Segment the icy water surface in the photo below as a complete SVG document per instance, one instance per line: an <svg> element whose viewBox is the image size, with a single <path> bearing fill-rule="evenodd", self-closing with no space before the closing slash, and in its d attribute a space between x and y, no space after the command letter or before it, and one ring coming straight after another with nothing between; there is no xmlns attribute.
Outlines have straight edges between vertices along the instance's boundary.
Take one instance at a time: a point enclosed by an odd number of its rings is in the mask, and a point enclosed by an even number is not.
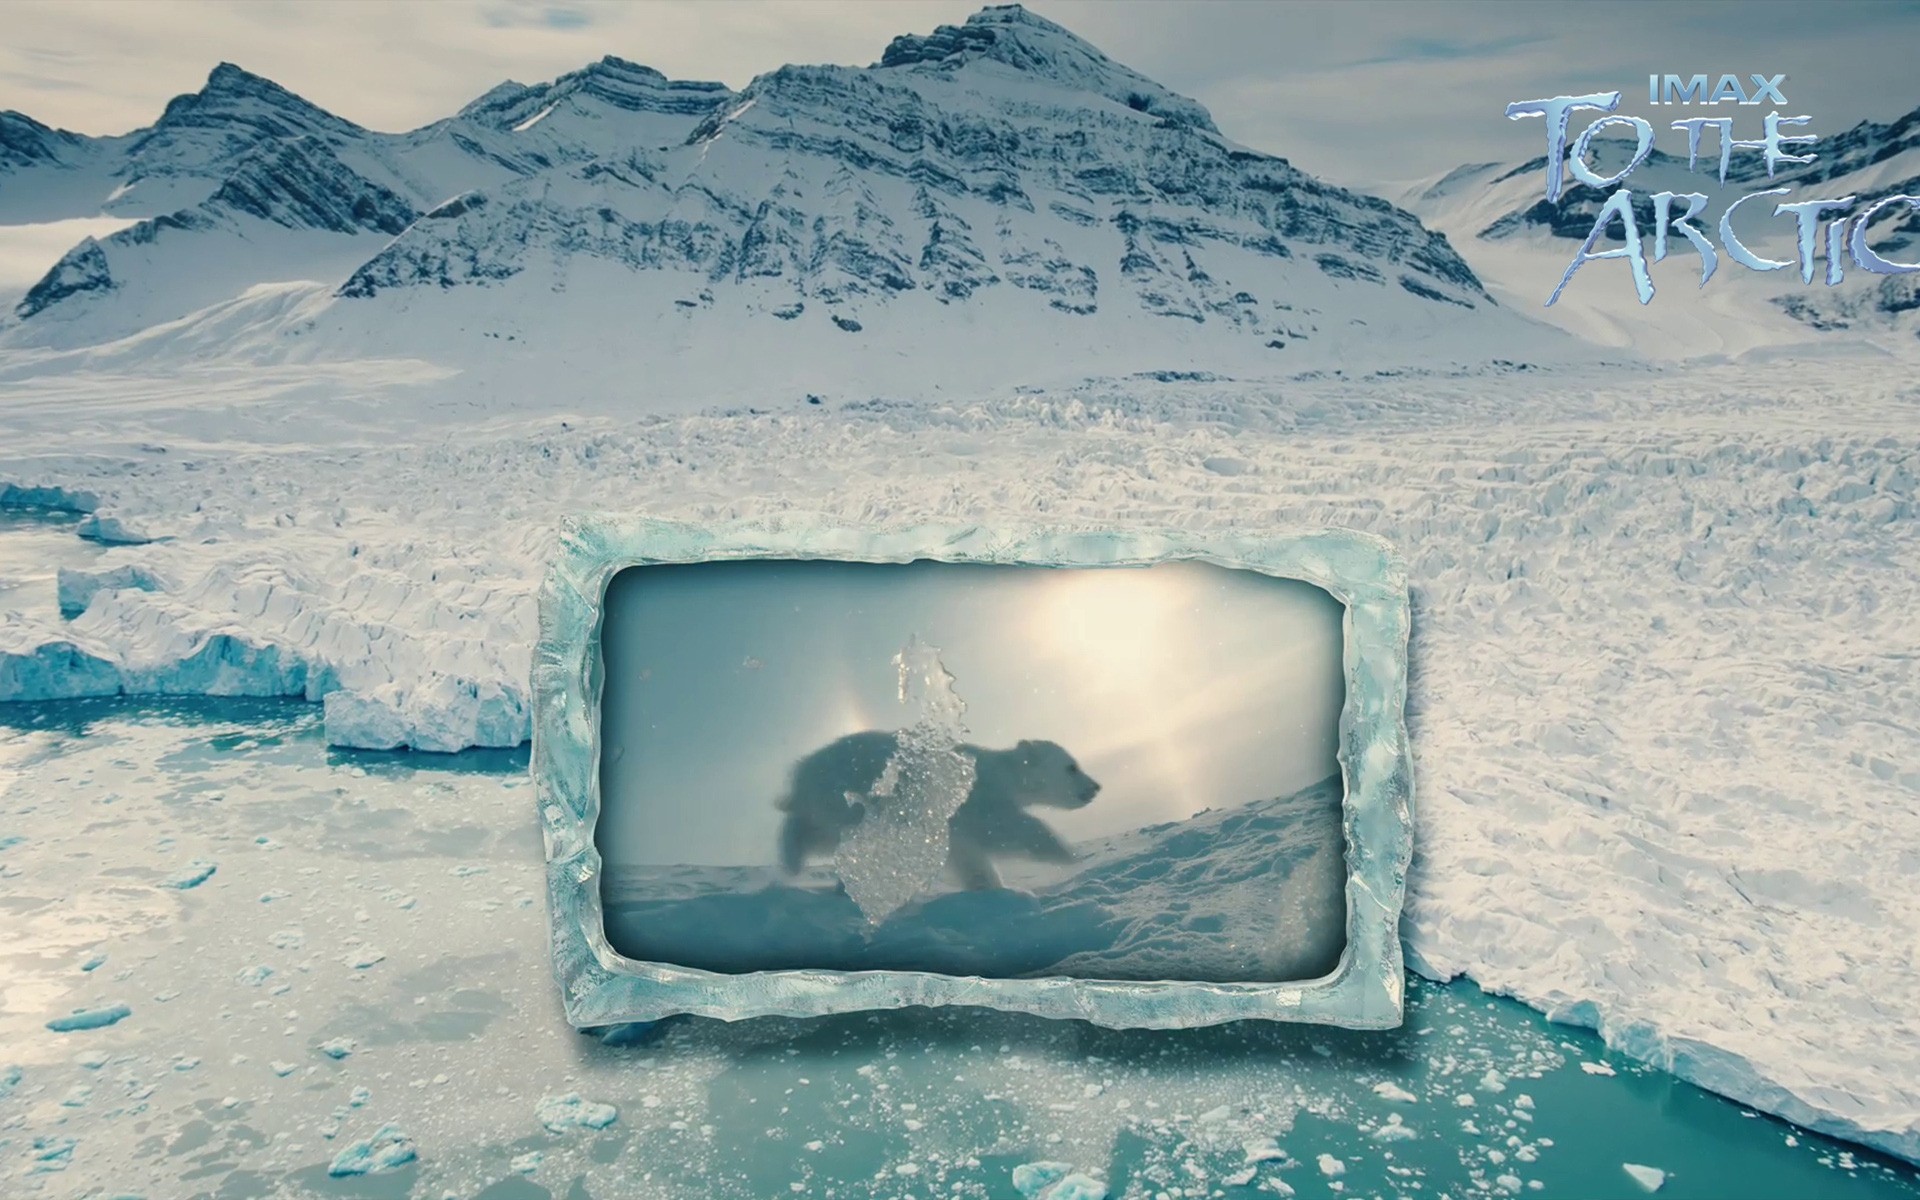
<svg viewBox="0 0 1920 1200"><path fill-rule="evenodd" d="M1912 1169L1801 1132L1606 1053L1597 1040L1463 985L1412 984L1408 1026L1386 1035L1256 1024L1180 1033L1123 1033L982 1012L912 1011L812 1021L677 1022L642 1038L591 1039L566 1029L548 969L539 848L522 752L436 757L328 753L314 708L292 702L0 704L0 1196L544 1198L1017 1197L1022 1184L1078 1174L1113 1197L1643 1196L1624 1163L1665 1171L1660 1197L1920 1197Z"/></svg>

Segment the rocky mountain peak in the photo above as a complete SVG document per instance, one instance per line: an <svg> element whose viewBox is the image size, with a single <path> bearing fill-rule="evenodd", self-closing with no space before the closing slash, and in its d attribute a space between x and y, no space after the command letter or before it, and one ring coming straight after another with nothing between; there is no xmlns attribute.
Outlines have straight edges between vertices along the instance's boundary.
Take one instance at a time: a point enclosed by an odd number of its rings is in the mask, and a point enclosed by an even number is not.
<svg viewBox="0 0 1920 1200"><path fill-rule="evenodd" d="M979 61L989 61L1075 89L1090 92L1174 124L1218 133L1207 108L1116 62L1067 29L1014 4L983 8L960 26L940 26L928 35L901 35L888 45L876 67L954 70Z"/></svg>
<svg viewBox="0 0 1920 1200"><path fill-rule="evenodd" d="M278 113L281 120L312 128L344 133L360 132L360 127L330 113L271 80L224 60L213 68L202 90L175 97L165 108L154 130L224 124L245 111L263 109Z"/></svg>

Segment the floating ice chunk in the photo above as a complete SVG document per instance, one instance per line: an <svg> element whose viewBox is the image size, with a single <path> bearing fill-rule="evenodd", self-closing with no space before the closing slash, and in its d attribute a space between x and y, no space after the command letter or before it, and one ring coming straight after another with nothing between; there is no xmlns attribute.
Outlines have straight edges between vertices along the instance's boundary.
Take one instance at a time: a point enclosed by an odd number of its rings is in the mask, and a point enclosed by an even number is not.
<svg viewBox="0 0 1920 1200"><path fill-rule="evenodd" d="M97 1070L103 1067L110 1061L112 1056L108 1052L97 1050L89 1050L75 1056L74 1061L83 1068L91 1070ZM4 1095L4 1091L0 1091L0 1095Z"/></svg>
<svg viewBox="0 0 1920 1200"><path fill-rule="evenodd" d="M1634 1163L1623 1163L1622 1168L1633 1181L1647 1193L1657 1192L1664 1184L1667 1174L1661 1169Z"/></svg>
<svg viewBox="0 0 1920 1200"><path fill-rule="evenodd" d="M1242 1143L1247 1162L1252 1163L1285 1160L1288 1156L1285 1150L1279 1147L1272 1137Z"/></svg>
<svg viewBox="0 0 1920 1200"><path fill-rule="evenodd" d="M1084 1174L1074 1172L1040 1194L1039 1200L1106 1200L1108 1191L1105 1185Z"/></svg>
<svg viewBox="0 0 1920 1200"><path fill-rule="evenodd" d="M333 1159L328 1169L329 1177L340 1178L380 1173L398 1169L417 1157L413 1142L396 1125L388 1124L382 1126L372 1137L346 1146Z"/></svg>
<svg viewBox="0 0 1920 1200"><path fill-rule="evenodd" d="M1345 1163L1340 1159L1328 1153L1323 1153L1318 1156L1317 1162L1321 1173L1329 1178L1335 1178L1344 1174L1346 1169Z"/></svg>
<svg viewBox="0 0 1920 1200"><path fill-rule="evenodd" d="M186 868L166 881L166 886L180 890L188 890L198 887L216 872L216 864L206 860L193 860Z"/></svg>
<svg viewBox="0 0 1920 1200"><path fill-rule="evenodd" d="M1455 1102L1457 1106L1464 1107L1470 1107L1476 1105L1476 1100L1472 1093L1466 1092L1458 1094L1455 1098Z"/></svg>
<svg viewBox="0 0 1920 1200"><path fill-rule="evenodd" d="M238 975L238 979L243 985L258 987L274 974L273 968L264 964L256 964L242 970Z"/></svg>
<svg viewBox="0 0 1920 1200"><path fill-rule="evenodd" d="M319 1052L335 1060L341 1060L352 1054L356 1048L356 1044L353 1039L345 1037L337 1037L319 1044L316 1048Z"/></svg>
<svg viewBox="0 0 1920 1200"><path fill-rule="evenodd" d="M0 1099L4 1099L16 1089L24 1077L24 1070L17 1065L9 1065L0 1069Z"/></svg>
<svg viewBox="0 0 1920 1200"><path fill-rule="evenodd" d="M369 1089L364 1086L356 1086L349 1095L349 1106L356 1108L362 1107L371 1100L372 1095Z"/></svg>
<svg viewBox="0 0 1920 1200"><path fill-rule="evenodd" d="M96 949L85 954L78 963L80 971L89 973L97 969L107 961L108 954L103 950Z"/></svg>
<svg viewBox="0 0 1920 1200"><path fill-rule="evenodd" d="M512 1171L523 1174L530 1175L537 1171L544 1159L544 1153L538 1150L534 1150L517 1155L510 1160L509 1166Z"/></svg>
<svg viewBox="0 0 1920 1200"><path fill-rule="evenodd" d="M1054 1161L1037 1161L1016 1166L1012 1173L1012 1185L1027 1200L1035 1200L1043 1190L1063 1179L1073 1171L1072 1164Z"/></svg>
<svg viewBox="0 0 1920 1200"><path fill-rule="evenodd" d="M132 1010L126 1004L114 1004L97 1007L76 1009L72 1013L49 1020L45 1027L54 1032L68 1032L97 1029L113 1025L129 1016Z"/></svg>
<svg viewBox="0 0 1920 1200"><path fill-rule="evenodd" d="M370 968L385 959L385 953L377 948L363 945L348 953L344 960L347 965L353 968L362 970Z"/></svg>
<svg viewBox="0 0 1920 1200"><path fill-rule="evenodd" d="M292 1074L297 1068L297 1064L283 1061L277 1060L269 1062L269 1067L276 1076L284 1078Z"/></svg>
<svg viewBox="0 0 1920 1200"><path fill-rule="evenodd" d="M1240 1187L1251 1183L1257 1172L1255 1167L1249 1166L1222 1176L1222 1182L1232 1187Z"/></svg>
<svg viewBox="0 0 1920 1200"><path fill-rule="evenodd" d="M1375 1129L1372 1135L1373 1139L1379 1141L1410 1140L1418 1135L1413 1128L1404 1124L1399 1113L1390 1113L1386 1122Z"/></svg>
<svg viewBox="0 0 1920 1200"><path fill-rule="evenodd" d="M608 1127L617 1119L618 1111L614 1105L586 1100L575 1092L564 1095L543 1097L536 1106L536 1115L548 1131L558 1134L580 1128L599 1130Z"/></svg>
<svg viewBox="0 0 1920 1200"><path fill-rule="evenodd" d="M954 679L941 662L938 649L920 640L916 633L895 657L900 702L917 710L916 720L896 736L896 748L866 795L848 792L847 799L865 812L842 841L832 861L843 886L871 924L878 924L934 884L945 870L949 852L949 820L966 799L974 783L975 762L958 748L965 737L964 703L953 688Z"/></svg>
<svg viewBox="0 0 1920 1200"><path fill-rule="evenodd" d="M1494 1093L1505 1091L1506 1079L1497 1069L1489 1068L1481 1078L1480 1083L1482 1090Z"/></svg>
<svg viewBox="0 0 1920 1200"><path fill-rule="evenodd" d="M1408 1091L1391 1081L1384 1081L1375 1085L1372 1089L1376 1095L1387 1101L1395 1103L1415 1103L1419 1099L1416 1095Z"/></svg>
<svg viewBox="0 0 1920 1200"><path fill-rule="evenodd" d="M1618 1073L1608 1064L1604 1062L1592 1062L1584 1061L1579 1064L1584 1072L1591 1075L1606 1076L1613 1076Z"/></svg>

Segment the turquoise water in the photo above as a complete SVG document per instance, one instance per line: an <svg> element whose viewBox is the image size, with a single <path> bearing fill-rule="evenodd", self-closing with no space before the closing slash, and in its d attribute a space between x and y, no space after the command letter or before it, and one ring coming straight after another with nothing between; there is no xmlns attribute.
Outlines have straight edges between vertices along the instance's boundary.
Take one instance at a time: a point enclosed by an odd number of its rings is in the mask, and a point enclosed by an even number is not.
<svg viewBox="0 0 1920 1200"><path fill-rule="evenodd" d="M1387 1034L1256 1024L1182 1032L1119 1032L971 1010L896 1012L811 1021L674 1022L636 1044L609 1044L565 1029L547 962L539 842L523 750L442 757L329 752L314 707L290 702L88 702L0 707L0 1078L15 1064L22 1078L0 1102L0 1195L539 1197L1014 1197L1013 1168L1048 1159L1103 1181L1113 1197L1641 1196L1623 1163L1666 1171L1659 1197L1920 1197L1914 1169L1796 1129L1607 1052L1596 1037L1464 984L1410 983L1408 1024ZM335 1179L327 1171L341 1149L390 1125L408 1137L416 1157L389 1174ZM537 1101L572 1092L618 1107L605 1130L544 1130ZM117 1002L133 1012L110 1029L55 1035L43 1023L78 1006ZM181 888L191 863L217 865L205 882Z"/></svg>

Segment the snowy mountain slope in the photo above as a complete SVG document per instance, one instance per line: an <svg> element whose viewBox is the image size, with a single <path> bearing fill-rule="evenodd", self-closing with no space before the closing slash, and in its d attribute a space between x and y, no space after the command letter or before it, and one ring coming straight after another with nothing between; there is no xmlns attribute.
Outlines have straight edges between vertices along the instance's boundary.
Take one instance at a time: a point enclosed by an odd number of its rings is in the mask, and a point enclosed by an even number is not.
<svg viewBox="0 0 1920 1200"><path fill-rule="evenodd" d="M679 274L687 307L745 308L750 315L858 332L904 295L925 294L942 303L1013 304L1090 317L1105 307L1224 327L1282 345L1317 330L1327 309L1390 321L1397 311L1485 305L1478 283L1445 243L1390 206L1319 184L1287 165L1225 143L1204 111L1114 64L1060 28L1017 9L993 9L928 38L897 38L876 68L787 67L754 80L726 110L713 112L680 147L600 161L562 178L546 174L461 200L417 223L346 283L342 296L369 299L396 288L490 286L527 272L545 281L580 256ZM1368 285L1347 298L1337 290L1356 280Z"/></svg>
<svg viewBox="0 0 1920 1200"><path fill-rule="evenodd" d="M1354 346L1399 362L1577 354L1562 338L1498 309L1447 240L1385 201L1336 188L1222 138L1204 108L1119 65L1056 24L1006 6L927 35L895 38L874 67L784 67L756 79L738 96L717 85L680 83L612 57L545 85L501 84L448 120L402 136L363 131L238 68L217 68L204 91L175 101L152 130L74 149L116 180L115 211L159 197L193 203L68 255L0 323L0 347L138 362L169 355L159 328L214 310L246 362L418 358L459 369L465 393L511 396L531 387L585 396L647 379L656 392L709 399L741 389L926 391L935 378L963 387L1078 376L1087 360L1122 369L1302 369L1344 361ZM291 327L273 304L253 329L236 329L234 302L252 287L303 280L334 295ZM21 127L34 164L0 178L0 194L58 171L51 135ZM545 358L570 362L564 379L526 366ZM739 356L742 337L766 352Z"/></svg>
<svg viewBox="0 0 1920 1200"><path fill-rule="evenodd" d="M1875 277L1847 264L1848 276L1838 287L1825 287L1823 250L1814 286L1803 285L1796 270L1758 273L1733 262L1719 245L1718 222L1728 204L1754 191L1786 186L1791 193L1754 202L1736 214L1735 227L1743 241L1768 258L1794 259L1793 221L1771 215L1774 202L1855 196L1854 214L1885 196L1920 194L1920 108L1888 124L1869 122L1796 149L1816 156L1811 164L1783 164L1771 180L1758 152L1735 150L1724 185L1720 183L1717 132L1706 131L1695 168L1671 149L1685 145L1684 134L1656 126L1655 149L1621 186L1631 189L1641 234L1650 241L1656 224L1651 198L1656 191L1705 192L1710 200L1695 224L1713 240L1721 258L1714 278L1700 287L1700 258L1688 242L1675 234L1669 260L1651 265L1657 298L1642 309L1623 263L1585 266L1553 309L1543 308L1611 191L1580 183L1563 170L1565 187L1558 201L1545 200L1546 160L1472 164L1398 191L1399 201L1451 237L1501 300L1602 344L1634 347L1658 357L1689 357L1823 341L1818 334L1849 330L1902 351L1919 328L1920 292L1913 276ZM1920 243L1920 215L1901 206L1875 217L1873 244L1890 258L1911 259ZM1590 159L1603 177L1624 168L1631 154L1630 139L1600 136ZM1736 137L1756 135L1736 118ZM1604 244L1619 245L1617 221Z"/></svg>
<svg viewBox="0 0 1920 1200"><path fill-rule="evenodd" d="M86 238L26 293L13 310L22 322L14 343L26 347L48 342L108 340L127 336L221 302L256 284L304 280L316 273L345 271L412 221L413 211L407 200L342 164L323 139L305 137L265 145L241 158L211 196L189 209L146 220L101 239Z"/></svg>
<svg viewBox="0 0 1920 1200"><path fill-rule="evenodd" d="M942 887L872 927L829 870L813 869L798 887L772 867L608 866L601 885L609 939L628 956L731 973L779 967L847 970L904 969L1006 977L1064 975L1080 978L1269 981L1319 978L1333 971L1345 942L1344 861L1340 820L1341 780L1334 778L1292 794L1081 843L1064 879L1061 868L1005 862L1010 890L960 891Z"/></svg>
<svg viewBox="0 0 1920 1200"><path fill-rule="evenodd" d="M118 138L90 139L49 129L18 114L0 114L0 221L78 217L103 212L146 219L112 238L80 243L14 306L12 345L87 346L115 340L232 299L255 285L305 280L339 282L427 209L458 193L593 156L601 144L656 145L678 141L707 110L730 95L721 85L674 83L646 68L611 58L537 88L505 83L448 119L405 134L376 134L335 116L265 79L223 62L200 91L173 99L154 126Z"/></svg>

